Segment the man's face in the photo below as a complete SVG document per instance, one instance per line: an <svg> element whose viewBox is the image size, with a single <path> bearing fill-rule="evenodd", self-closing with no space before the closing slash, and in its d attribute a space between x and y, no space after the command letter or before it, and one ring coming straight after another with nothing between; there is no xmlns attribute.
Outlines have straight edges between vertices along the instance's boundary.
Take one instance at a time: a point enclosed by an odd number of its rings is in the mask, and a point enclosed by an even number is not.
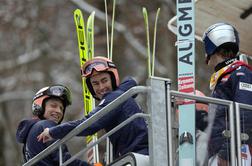
<svg viewBox="0 0 252 166"><path fill-rule="evenodd" d="M218 64L224 60L224 58L222 58L221 54L216 53L212 55L209 60L208 65L209 66L212 68L213 68Z"/></svg>
<svg viewBox="0 0 252 166"><path fill-rule="evenodd" d="M97 98L102 99L103 95L113 90L112 86L111 77L109 73L105 72L98 72L94 71L91 76L90 81Z"/></svg>
<svg viewBox="0 0 252 166"><path fill-rule="evenodd" d="M64 108L63 104L61 100L56 98L52 98L47 101L46 101L45 105L45 109L44 118L48 120L51 120L57 123L61 120L63 116L63 112Z"/></svg>

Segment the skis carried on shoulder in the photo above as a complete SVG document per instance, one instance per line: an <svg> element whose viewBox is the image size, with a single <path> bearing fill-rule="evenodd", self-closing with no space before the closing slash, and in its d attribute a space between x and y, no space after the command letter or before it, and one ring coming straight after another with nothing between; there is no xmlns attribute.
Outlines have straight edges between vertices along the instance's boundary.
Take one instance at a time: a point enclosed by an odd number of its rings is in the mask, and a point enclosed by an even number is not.
<svg viewBox="0 0 252 166"><path fill-rule="evenodd" d="M92 13L88 19L87 28L87 34L85 30L85 25L82 13L80 9L76 9L74 12L74 19L76 27L77 34L78 40L79 55L80 61L80 66L82 67L85 63L87 61L94 56L94 12ZM85 82L85 78L82 77L83 96L84 102L84 106L85 116L93 110L95 102L90 92L89 91ZM99 161L99 156L98 145L97 145L87 151L87 159L88 163L98 163ZM91 136L87 136L86 139L87 144L89 144L97 140L97 134L95 134Z"/></svg>

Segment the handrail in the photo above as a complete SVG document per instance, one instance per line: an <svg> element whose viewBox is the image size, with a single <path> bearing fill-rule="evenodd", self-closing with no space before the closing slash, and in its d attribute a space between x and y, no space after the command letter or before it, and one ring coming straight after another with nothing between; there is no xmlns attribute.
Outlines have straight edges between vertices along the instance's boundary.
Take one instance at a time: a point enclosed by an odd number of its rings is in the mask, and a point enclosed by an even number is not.
<svg viewBox="0 0 252 166"><path fill-rule="evenodd" d="M234 115L234 110L233 101L221 99L209 97L202 96L198 96L191 94L175 91L171 90L173 91L170 91L170 95L173 96L180 97L188 99L196 100L201 102L217 104L224 105L228 106L229 108L230 114L229 112L230 126L230 130L234 132L231 132L231 139L230 137L231 143L231 165L235 165L235 133ZM171 148L173 147L169 147L169 151L173 150Z"/></svg>
<svg viewBox="0 0 252 166"><path fill-rule="evenodd" d="M204 96L199 96L187 93L180 92L171 90L170 93L173 96L180 97L188 99L192 99L193 101L193 99L198 101L206 103L210 103L224 105L228 106L229 105L233 103L233 101L221 99L215 98Z"/></svg>
<svg viewBox="0 0 252 166"><path fill-rule="evenodd" d="M124 121L114 128L107 133L105 134L97 140L97 141L90 144L85 147L85 148L74 155L69 159L62 164L62 166L64 166L71 163L73 161L78 157L82 155L84 153L90 148L98 144L102 141L106 139L108 137L113 134L120 129L129 123L137 118L141 118L140 117L147 119L147 124L149 124L149 121L150 115L143 113L137 113L133 115L126 120Z"/></svg>
<svg viewBox="0 0 252 166"><path fill-rule="evenodd" d="M135 95L139 93L145 93L150 89L149 87L141 86L137 86L130 89L121 95L112 102L107 105L107 106L103 108L88 119L87 120L83 122L71 131L63 138L59 140L58 140L49 146L41 152L24 164L23 166L29 166L39 161L51 153L57 148L67 141L68 140L75 136L85 129L92 125L92 124L117 107L125 101L130 97Z"/></svg>
<svg viewBox="0 0 252 166"><path fill-rule="evenodd" d="M240 150L241 144L241 137L240 132L241 134L240 127L240 108L251 110L252 110L252 106L247 104L239 103L228 100L226 100L215 98L203 96L197 96L192 94L184 93L176 91L170 91L170 95L173 96L180 97L188 99L196 100L201 102L217 104L229 106L230 114L229 113L230 125L230 129L231 131L235 131L235 124L236 126L236 134L235 136L235 132L231 132L231 162L234 166L235 160L235 137L237 142L237 147L236 147L238 158L239 158L238 163L239 166L241 165L241 148ZM234 114L236 117L236 123L234 120ZM170 151L172 147L169 147L169 149Z"/></svg>

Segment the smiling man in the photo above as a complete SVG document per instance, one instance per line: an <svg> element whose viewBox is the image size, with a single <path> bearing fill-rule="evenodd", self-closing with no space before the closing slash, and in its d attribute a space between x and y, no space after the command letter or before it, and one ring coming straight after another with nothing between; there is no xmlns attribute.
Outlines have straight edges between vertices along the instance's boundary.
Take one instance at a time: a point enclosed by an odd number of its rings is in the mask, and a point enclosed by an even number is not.
<svg viewBox="0 0 252 166"><path fill-rule="evenodd" d="M46 142L53 139L59 139L64 137L65 135L84 121L106 106L133 86L137 86L135 80L129 78L120 84L119 81L119 77L117 69L114 63L110 60L106 58L102 57L96 57L86 62L82 68L82 76L86 78L86 83L89 90L94 98L100 101L99 105L93 110L85 117L83 119L70 122L67 122L55 127L45 129L37 138L41 141ZM110 140L113 146L113 153L114 159L118 157L129 152L133 152L148 155L148 137L147 126L143 118L139 118L134 120L130 123L122 128L112 135L110 136ZM109 113L103 117L86 129L82 131L79 135L84 136L91 135L102 129L108 132L134 114L142 112L141 108L138 105L133 98L131 97Z"/></svg>
<svg viewBox="0 0 252 166"><path fill-rule="evenodd" d="M113 90L111 81L110 74L106 72L100 72L94 71L91 78L90 77L90 82L93 88L95 95L96 93L97 98L101 99L105 94Z"/></svg>
<svg viewBox="0 0 252 166"><path fill-rule="evenodd" d="M24 161L26 162L35 156L54 142L55 141L51 141L46 143L39 142L37 139L37 135L41 133L45 128L52 127L60 124L64 117L65 110L67 106L71 104L71 95L69 90L67 87L60 85L53 85L55 86L45 87L38 91L33 99L32 107L32 111L34 116L32 119L22 120L19 124L17 131L16 136L18 142L23 144L23 151ZM59 165L59 154L58 149L52 153L36 164L36 165L40 166L53 165ZM64 144L62 147L63 157L63 161L65 161L71 157L70 153L68 152L67 148ZM80 160L76 160L68 165L89 166L86 162Z"/></svg>

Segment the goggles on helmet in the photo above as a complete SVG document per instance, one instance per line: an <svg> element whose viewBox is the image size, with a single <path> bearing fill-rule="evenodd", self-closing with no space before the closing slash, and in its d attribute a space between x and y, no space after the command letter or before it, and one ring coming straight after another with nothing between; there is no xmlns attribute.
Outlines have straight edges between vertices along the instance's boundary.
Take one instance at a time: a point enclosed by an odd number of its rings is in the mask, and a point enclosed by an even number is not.
<svg viewBox="0 0 252 166"><path fill-rule="evenodd" d="M88 65L83 69L82 70L82 76L85 77L86 77L92 74L93 70L100 71L105 71L109 69L110 68L116 68L115 64L113 62L109 62L100 60L95 60L97 61L94 61Z"/></svg>
<svg viewBox="0 0 252 166"><path fill-rule="evenodd" d="M48 96L58 97L62 99L65 103L66 105L70 105L72 101L71 100L71 94L68 88L65 87L60 85L54 85L56 86L47 87L47 89L43 89L43 90L38 92L35 96L33 100L35 100L40 97L45 95Z"/></svg>

